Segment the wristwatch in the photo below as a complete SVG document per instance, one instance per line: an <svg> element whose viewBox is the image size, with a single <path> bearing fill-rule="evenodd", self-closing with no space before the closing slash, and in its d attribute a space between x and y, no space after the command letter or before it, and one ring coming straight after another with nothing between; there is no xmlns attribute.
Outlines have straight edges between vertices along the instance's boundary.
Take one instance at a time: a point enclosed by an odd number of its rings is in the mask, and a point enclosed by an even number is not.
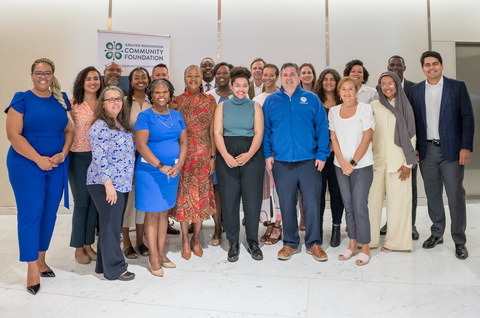
<svg viewBox="0 0 480 318"><path fill-rule="evenodd" d="M165 165L160 161L157 167L155 167L159 170Z"/></svg>
<svg viewBox="0 0 480 318"><path fill-rule="evenodd" d="M352 159L350 163L355 167L356 165L357 167L357 162L354 162L356 161Z"/></svg>
<svg viewBox="0 0 480 318"><path fill-rule="evenodd" d="M214 155L210 156L210 159L216 159L216 156L212 156Z"/></svg>

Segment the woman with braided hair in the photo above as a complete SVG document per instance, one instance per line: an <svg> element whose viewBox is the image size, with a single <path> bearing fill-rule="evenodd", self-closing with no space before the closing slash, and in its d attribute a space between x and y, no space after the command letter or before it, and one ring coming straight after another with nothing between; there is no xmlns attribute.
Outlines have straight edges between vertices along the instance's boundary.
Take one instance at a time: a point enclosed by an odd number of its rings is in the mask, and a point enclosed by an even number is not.
<svg viewBox="0 0 480 318"><path fill-rule="evenodd" d="M7 115L6 126L7 136L12 145L9 150L7 157L7 166L10 180L16 199L18 214L18 237L20 252L20 261L28 263L27 284L27 290L34 295L40 290L40 277L55 277L54 273L45 261L45 255L50 243L56 219L56 214L64 191L65 193L65 205L68 209L68 153L73 141L73 123L67 111L71 111L71 105L66 94L61 92L60 84L54 75L55 65L50 59L42 58L35 61L31 68L32 89L24 92L17 92L12 101L5 111Z"/></svg>

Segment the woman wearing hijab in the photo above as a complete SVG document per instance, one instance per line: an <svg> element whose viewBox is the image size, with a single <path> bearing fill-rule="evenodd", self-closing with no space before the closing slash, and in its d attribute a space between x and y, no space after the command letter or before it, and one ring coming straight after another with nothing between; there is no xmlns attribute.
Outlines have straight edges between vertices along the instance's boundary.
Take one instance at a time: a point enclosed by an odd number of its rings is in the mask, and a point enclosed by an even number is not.
<svg viewBox="0 0 480 318"><path fill-rule="evenodd" d="M416 141L414 113L410 104L401 86L401 82L398 76L392 72L383 72L379 78L377 88L379 99L371 103L376 125L375 133L373 137L372 147L374 163L374 177L369 196L368 204L369 208L371 229L371 240L370 247L378 247L383 198L386 197L386 209L389 226L382 252L388 252L395 250L412 250L412 224L411 215L412 194L410 178L412 166L417 163L414 147Z"/></svg>

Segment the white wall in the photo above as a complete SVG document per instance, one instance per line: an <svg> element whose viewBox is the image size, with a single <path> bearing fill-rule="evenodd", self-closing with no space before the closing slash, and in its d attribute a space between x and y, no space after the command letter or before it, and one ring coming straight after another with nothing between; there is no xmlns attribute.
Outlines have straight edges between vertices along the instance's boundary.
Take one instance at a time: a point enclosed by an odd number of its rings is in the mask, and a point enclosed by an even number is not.
<svg viewBox="0 0 480 318"><path fill-rule="evenodd" d="M252 61L257 57L261 57L268 63L273 63L279 67L286 62L293 62L299 65L306 62L312 63L316 69L318 75L325 67L325 2L320 0L305 0L293 2L289 0L245 0L241 1L222 1L222 34L221 60L249 68Z"/></svg>
<svg viewBox="0 0 480 318"><path fill-rule="evenodd" d="M30 65L37 57L50 57L57 65L56 75L62 84L64 91L71 95L71 87L75 76L84 66L96 65L97 29L107 30L108 0L67 1L63 0L26 0L22 1L2 0L0 11L0 33L2 72L0 79L0 104L6 107L16 91L30 89ZM223 0L222 5L222 24L221 59L233 64L249 66L252 59L259 56L278 65L288 61L313 63L319 74L325 66L325 2L321 0L236 0ZM419 65L419 55L428 48L427 37L427 11L426 0L387 1L383 0L330 0L330 65L341 73L346 62L354 58L362 59L371 75L368 85L374 86L379 75L385 69L388 57L394 54L400 54L405 58L407 65L406 77L417 82L424 78ZM114 0L112 30L171 35L170 64L171 78L179 94L183 87L183 71L189 64L198 64L203 57L208 56L216 59L217 39L217 0L140 0L134 1ZM445 75L455 77L455 41L469 41L480 42L480 0L431 0L431 7L433 48L439 50L444 57ZM5 164L0 166L0 206L14 206L15 203L9 182ZM0 152L4 163L9 144L5 132L5 120L0 123ZM479 160L473 153L473 160Z"/></svg>

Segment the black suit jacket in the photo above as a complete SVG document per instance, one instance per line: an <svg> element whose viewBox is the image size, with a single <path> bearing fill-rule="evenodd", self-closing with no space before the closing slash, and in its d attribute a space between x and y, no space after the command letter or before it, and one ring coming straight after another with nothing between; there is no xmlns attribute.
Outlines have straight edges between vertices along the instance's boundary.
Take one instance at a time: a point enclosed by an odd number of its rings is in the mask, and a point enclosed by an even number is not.
<svg viewBox="0 0 480 318"><path fill-rule="evenodd" d="M411 87L415 85L416 83L410 81L404 78L404 86L403 88L405 93L408 98L409 96Z"/></svg>

